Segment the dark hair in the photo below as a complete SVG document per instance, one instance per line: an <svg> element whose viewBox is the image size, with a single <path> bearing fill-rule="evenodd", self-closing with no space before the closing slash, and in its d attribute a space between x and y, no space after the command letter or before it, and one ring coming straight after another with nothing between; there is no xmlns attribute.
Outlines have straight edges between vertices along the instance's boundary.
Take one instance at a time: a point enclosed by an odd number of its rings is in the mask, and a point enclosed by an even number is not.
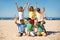
<svg viewBox="0 0 60 40"><path fill-rule="evenodd" d="M40 23L41 23L41 21L37 22Z"/></svg>
<svg viewBox="0 0 60 40"><path fill-rule="evenodd" d="M19 8L23 9L23 7L21 5Z"/></svg>
<svg viewBox="0 0 60 40"><path fill-rule="evenodd" d="M29 20L31 20L31 18L26 19Z"/></svg>
<svg viewBox="0 0 60 40"><path fill-rule="evenodd" d="M21 19L20 22L22 24L24 24L24 19Z"/></svg>
<svg viewBox="0 0 60 40"><path fill-rule="evenodd" d="M40 12L40 8L37 8L37 12Z"/></svg>
<svg viewBox="0 0 60 40"><path fill-rule="evenodd" d="M31 6L29 7L33 9L33 6Z"/></svg>
<svg viewBox="0 0 60 40"><path fill-rule="evenodd" d="M23 12L23 7L21 5L18 10L22 12Z"/></svg>
<svg viewBox="0 0 60 40"><path fill-rule="evenodd" d="M29 11L34 11L34 10L33 6L30 6Z"/></svg>

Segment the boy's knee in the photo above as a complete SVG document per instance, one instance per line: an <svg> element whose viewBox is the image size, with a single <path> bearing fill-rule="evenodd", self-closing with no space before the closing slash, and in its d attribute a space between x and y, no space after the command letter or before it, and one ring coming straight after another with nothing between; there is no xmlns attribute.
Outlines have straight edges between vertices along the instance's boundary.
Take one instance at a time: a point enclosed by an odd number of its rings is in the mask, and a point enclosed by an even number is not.
<svg viewBox="0 0 60 40"><path fill-rule="evenodd" d="M27 32L28 37L30 34L30 32Z"/></svg>
<svg viewBox="0 0 60 40"><path fill-rule="evenodd" d="M39 34L41 33L37 32L37 36L41 35Z"/></svg>

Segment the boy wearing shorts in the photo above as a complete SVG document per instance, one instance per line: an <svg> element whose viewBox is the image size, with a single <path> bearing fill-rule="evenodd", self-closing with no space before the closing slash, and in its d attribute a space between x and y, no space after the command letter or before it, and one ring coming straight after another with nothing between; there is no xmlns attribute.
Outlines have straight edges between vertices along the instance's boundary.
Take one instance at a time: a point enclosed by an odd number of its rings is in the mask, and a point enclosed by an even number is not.
<svg viewBox="0 0 60 40"><path fill-rule="evenodd" d="M41 22L42 23L38 22L37 34L39 37L39 35L46 36L46 31L44 27L45 21L41 21Z"/></svg>

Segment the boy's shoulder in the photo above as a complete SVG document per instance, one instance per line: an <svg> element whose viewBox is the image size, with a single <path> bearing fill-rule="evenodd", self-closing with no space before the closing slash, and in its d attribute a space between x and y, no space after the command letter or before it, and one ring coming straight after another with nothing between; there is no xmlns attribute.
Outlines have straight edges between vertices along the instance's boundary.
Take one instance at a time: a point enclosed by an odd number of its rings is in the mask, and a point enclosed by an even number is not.
<svg viewBox="0 0 60 40"><path fill-rule="evenodd" d="M19 26L24 25L25 26L27 24L16 24Z"/></svg>
<svg viewBox="0 0 60 40"><path fill-rule="evenodd" d="M22 25L18 23L17 25Z"/></svg>

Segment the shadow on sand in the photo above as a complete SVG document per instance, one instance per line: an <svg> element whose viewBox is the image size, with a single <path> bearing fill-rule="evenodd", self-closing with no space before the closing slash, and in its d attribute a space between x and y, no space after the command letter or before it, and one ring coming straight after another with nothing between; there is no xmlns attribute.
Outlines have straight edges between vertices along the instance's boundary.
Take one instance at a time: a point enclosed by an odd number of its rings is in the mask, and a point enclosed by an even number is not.
<svg viewBox="0 0 60 40"><path fill-rule="evenodd" d="M60 33L60 31L47 31L47 35L58 33Z"/></svg>

